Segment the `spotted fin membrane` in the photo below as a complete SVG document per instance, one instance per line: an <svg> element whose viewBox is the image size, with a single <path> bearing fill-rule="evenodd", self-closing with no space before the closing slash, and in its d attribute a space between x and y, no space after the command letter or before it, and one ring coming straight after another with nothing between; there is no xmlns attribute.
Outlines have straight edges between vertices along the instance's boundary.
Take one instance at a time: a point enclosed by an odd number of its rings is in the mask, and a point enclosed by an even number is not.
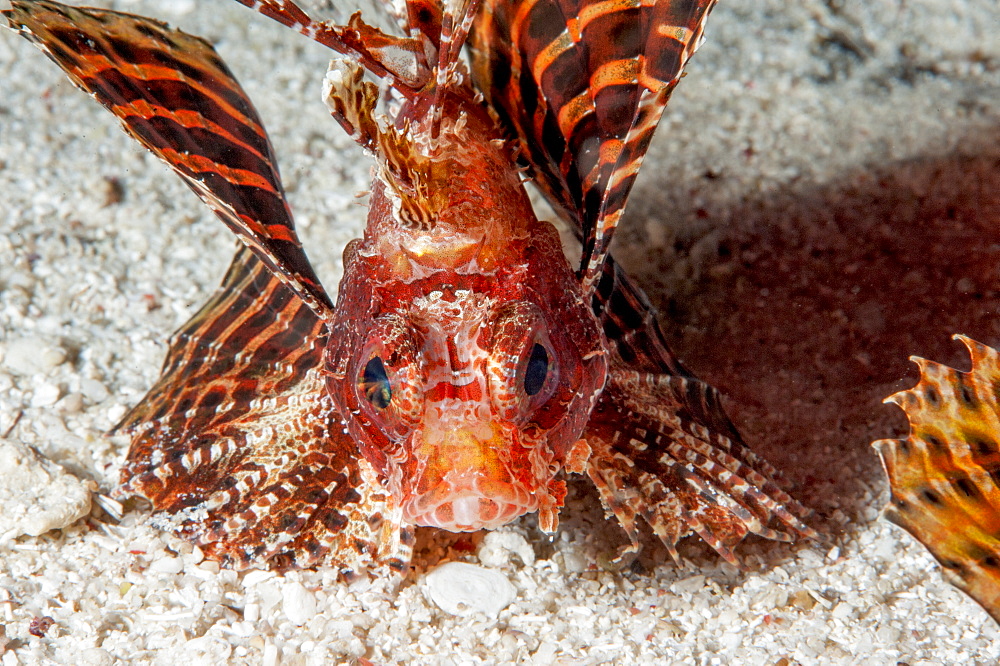
<svg viewBox="0 0 1000 666"><path fill-rule="evenodd" d="M977 601L995 620L1000 621L1000 352L962 335L955 335L969 350L973 367L965 372L918 357L910 357L920 370L918 385L885 399L905 410L911 429L907 439L885 439L873 442L889 478L891 497L884 516L910 533L932 553L942 566L947 579Z"/></svg>

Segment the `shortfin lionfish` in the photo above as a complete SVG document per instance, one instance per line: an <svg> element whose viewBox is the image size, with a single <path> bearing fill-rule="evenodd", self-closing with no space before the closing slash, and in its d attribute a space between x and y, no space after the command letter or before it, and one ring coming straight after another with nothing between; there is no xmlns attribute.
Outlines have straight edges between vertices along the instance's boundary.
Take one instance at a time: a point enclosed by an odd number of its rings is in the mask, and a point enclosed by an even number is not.
<svg viewBox="0 0 1000 666"><path fill-rule="evenodd" d="M233 567L333 565L348 573L383 566L405 569L416 525L463 531L494 528L533 512L543 532L556 530L569 474L586 474L630 540L614 561L622 565L638 550L644 522L675 557L678 539L696 533L730 562L736 545L749 533L783 541L814 534L802 521L808 512L777 486L775 469L748 449L721 407L719 393L695 377L669 351L649 300L609 254L611 240L663 108L701 39L714 0L408 0L392 5L404 36L389 35L354 14L344 26L318 21L289 0L241 0L245 4L339 53L325 78L326 101L335 120L375 161L365 235L344 248L344 274L335 303L316 275L297 236L269 140L249 99L211 44L148 18L39 0L14 0L5 18L120 120L125 130L169 165L242 241L218 291L172 338L159 381L115 429L132 437L117 494L149 498L157 515L212 556ZM583 244L579 264L569 266L554 226L536 217L524 187L530 178Z"/></svg>

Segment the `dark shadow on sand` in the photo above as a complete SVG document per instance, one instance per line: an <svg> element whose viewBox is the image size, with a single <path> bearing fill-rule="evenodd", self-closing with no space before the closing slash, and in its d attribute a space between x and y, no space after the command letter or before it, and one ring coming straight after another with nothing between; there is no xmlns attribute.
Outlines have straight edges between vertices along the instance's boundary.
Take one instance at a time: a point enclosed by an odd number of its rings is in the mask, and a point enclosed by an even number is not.
<svg viewBox="0 0 1000 666"><path fill-rule="evenodd" d="M669 257L650 249L620 255L662 313L661 320L674 351L694 372L724 392L730 413L749 443L785 473L793 494L817 512L816 527L832 533L875 518L885 498L882 470L869 442L879 438L905 435L906 422L901 410L880 403L889 394L914 385L918 374L907 358L916 354L967 370L969 361L961 345L949 337L960 332L992 346L1000 343L1000 133L982 136L982 153L928 156L851 172L829 185L796 187L735 205L694 233L678 232ZM651 185L634 195L630 219L639 226L671 207ZM677 260L694 261L687 281L667 278Z"/></svg>

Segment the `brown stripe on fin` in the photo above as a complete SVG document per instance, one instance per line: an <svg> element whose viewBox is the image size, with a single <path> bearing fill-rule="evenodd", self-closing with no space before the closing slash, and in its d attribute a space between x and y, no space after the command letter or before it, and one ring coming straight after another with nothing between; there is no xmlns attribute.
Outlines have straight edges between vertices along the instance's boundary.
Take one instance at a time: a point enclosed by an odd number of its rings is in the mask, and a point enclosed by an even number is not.
<svg viewBox="0 0 1000 666"><path fill-rule="evenodd" d="M591 297L593 309L601 324L610 348L620 361L634 370L647 372L662 373L686 377L694 377L670 350L656 317L656 312L646 295L609 254Z"/></svg>
<svg viewBox="0 0 1000 666"><path fill-rule="evenodd" d="M911 427L907 439L883 439L872 443L880 456L890 483L891 499L885 510L886 519L910 532L942 565L947 579L974 599L1000 623L1000 433L1000 352L962 335L955 335L969 350L973 365L967 373L918 357L910 357L920 370L920 379L914 387L885 399L903 409Z"/></svg>
<svg viewBox="0 0 1000 666"><path fill-rule="evenodd" d="M210 44L154 20L113 11L69 7L55 2L15 0L4 14L10 26L33 43L66 72L70 79L118 117L126 131L170 166L260 259L320 316L330 316L332 304L309 263L297 237L280 180L272 148L256 112L243 90Z"/></svg>
<svg viewBox="0 0 1000 666"><path fill-rule="evenodd" d="M518 3L488 0L477 17L471 36L473 80L509 131L519 139L524 160L548 199L572 221L585 246L581 266L585 288L592 289L602 270L612 236L662 111L687 61L701 41L703 26L715 0L667 0L612 2L604 0L527 0Z"/></svg>

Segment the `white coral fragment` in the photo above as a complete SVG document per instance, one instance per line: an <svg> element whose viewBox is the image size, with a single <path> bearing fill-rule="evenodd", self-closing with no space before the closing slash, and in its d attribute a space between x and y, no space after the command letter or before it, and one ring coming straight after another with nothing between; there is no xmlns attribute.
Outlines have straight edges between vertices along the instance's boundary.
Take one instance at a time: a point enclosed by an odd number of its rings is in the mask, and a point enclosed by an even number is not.
<svg viewBox="0 0 1000 666"><path fill-rule="evenodd" d="M478 550L478 556L481 563L489 567L501 567L507 564L510 559L511 555L516 555L524 565L529 566L534 565L535 555L533 548L520 533L509 531L489 531L485 536Z"/></svg>

